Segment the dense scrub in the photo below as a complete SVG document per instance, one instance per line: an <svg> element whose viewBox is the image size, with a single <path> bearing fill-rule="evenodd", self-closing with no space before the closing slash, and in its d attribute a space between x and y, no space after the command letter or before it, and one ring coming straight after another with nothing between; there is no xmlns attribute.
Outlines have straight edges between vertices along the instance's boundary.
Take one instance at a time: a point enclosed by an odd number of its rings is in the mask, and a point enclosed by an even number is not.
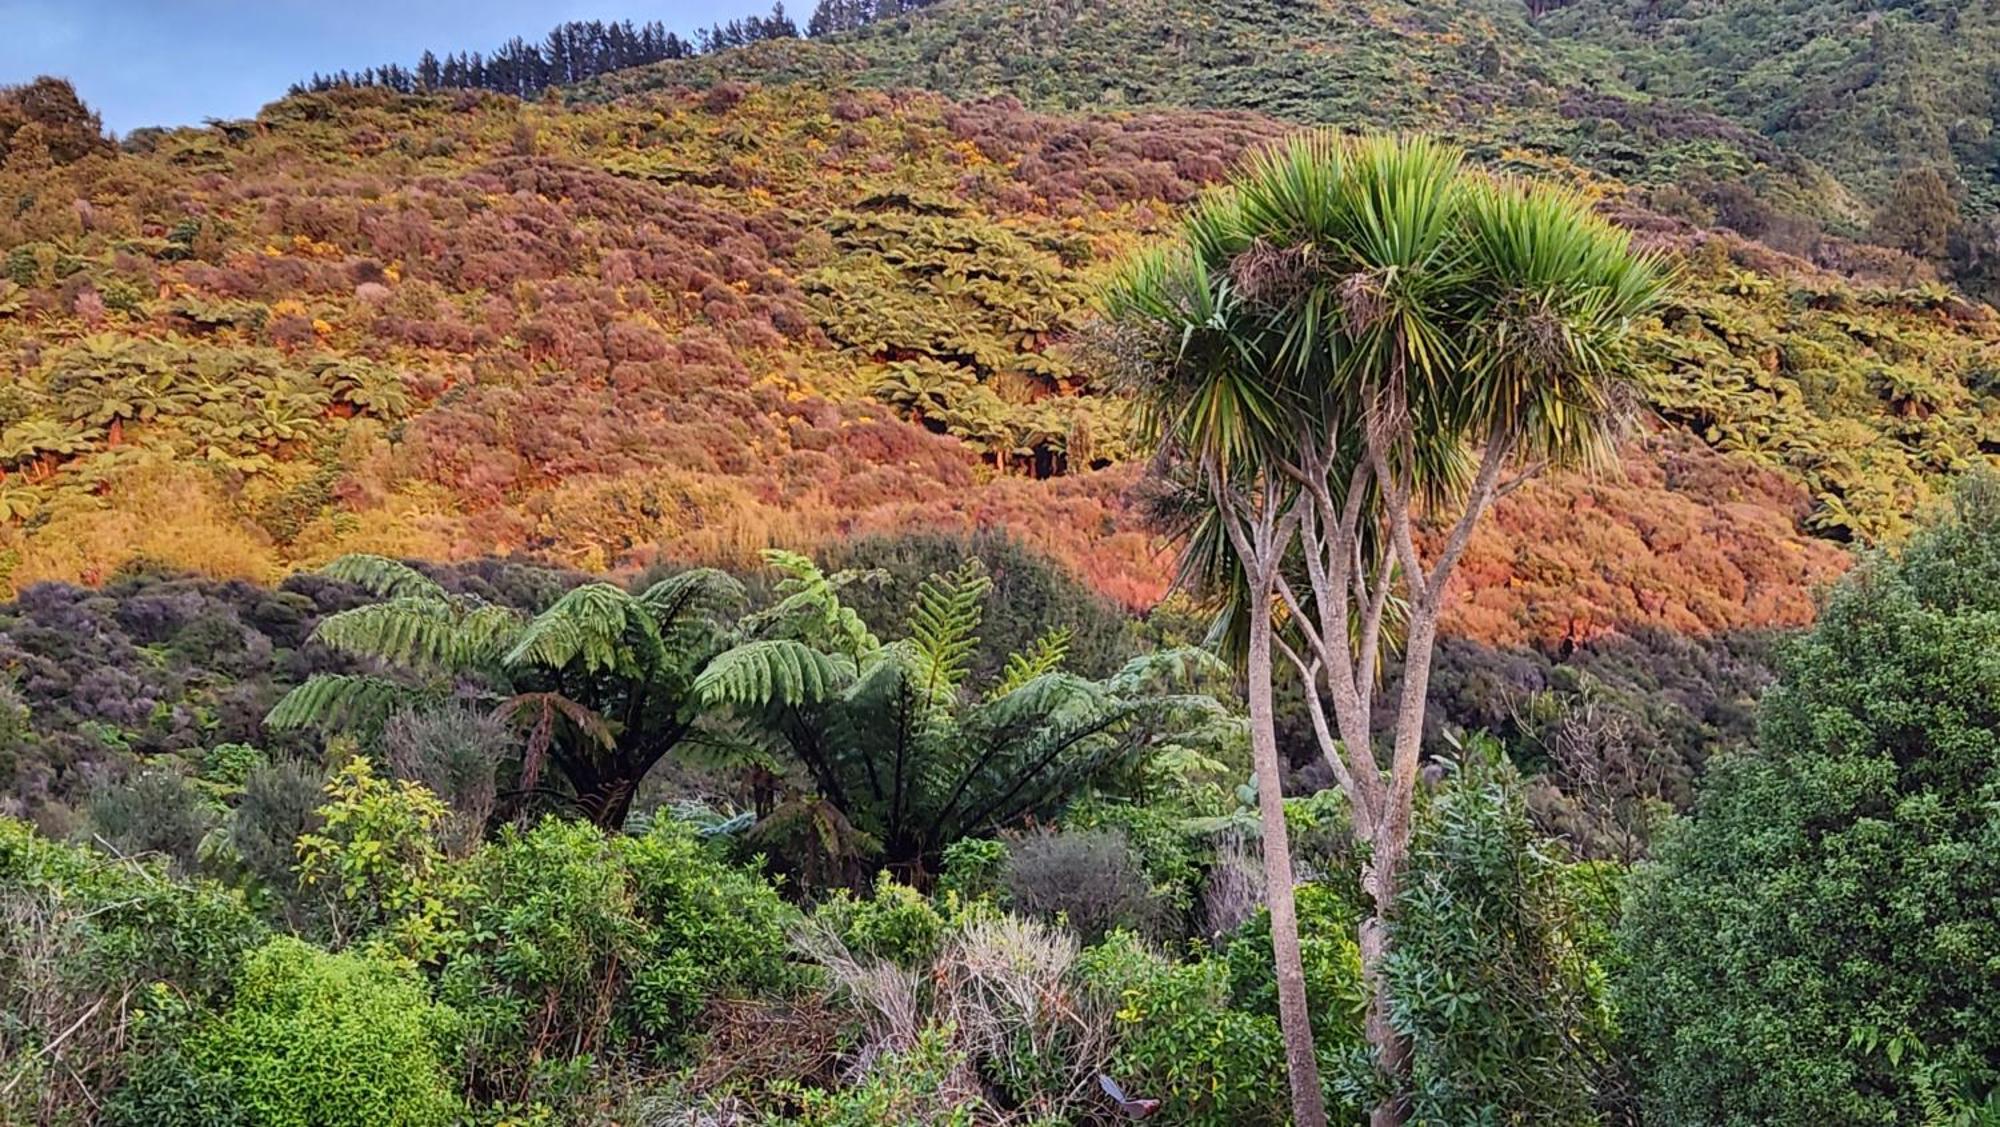
<svg viewBox="0 0 2000 1127"><path fill-rule="evenodd" d="M21 823L0 818L0 903L11 922L0 960L11 972L0 992L0 1108L45 1123L89 1122L94 1102L116 1123L459 1122L605 1122L705 1114L796 1124L1089 1123L1115 1113L1098 1078L1113 1075L1134 1101L1160 1100L1171 1123L1278 1124L1287 1120L1266 922L1253 909L1187 943L1182 924L1078 934L1067 914L1044 918L1023 872L997 882L983 858L1125 839L1123 831L1064 829L1045 836L960 841L935 897L884 877L860 896L807 885L797 906L754 869L728 862L729 838L663 815L648 832L616 835L556 818L502 832L455 860L427 830L428 791L380 779L356 759L329 780L320 813L328 831L301 838L302 873L336 836L355 849L300 890L347 915L307 917L295 935L267 938L241 883L176 883L152 865L49 842ZM1459 876L1458 904L1543 920L1506 964L1520 1006L1595 987L1560 952L1591 941L1570 894L1540 878L1522 884L1493 879L1486 860ZM1350 1056L1359 1041L1355 890L1332 881L1304 892L1333 1099L1359 1107L1371 1082ZM1509 777L1480 749L1427 802L1425 841L1541 871ZM1218 800L1208 787L1184 784L1151 800L1155 823L1193 863L1189 874L1123 895L1167 898L1240 867L1223 822L1186 817ZM1588 1074L1533 1060L1516 1038L1471 1045L1445 1046L1453 1076L1505 1077L1526 1106L1574 1098ZM1444 963L1413 953L1404 993L1413 1012L1434 1012ZM1294 815L1335 849L1346 831L1337 803L1298 802ZM1440 944L1481 942L1470 921L1440 916L1423 924ZM1578 1044L1605 1052L1610 1030L1600 1022L1566 1030Z"/></svg>

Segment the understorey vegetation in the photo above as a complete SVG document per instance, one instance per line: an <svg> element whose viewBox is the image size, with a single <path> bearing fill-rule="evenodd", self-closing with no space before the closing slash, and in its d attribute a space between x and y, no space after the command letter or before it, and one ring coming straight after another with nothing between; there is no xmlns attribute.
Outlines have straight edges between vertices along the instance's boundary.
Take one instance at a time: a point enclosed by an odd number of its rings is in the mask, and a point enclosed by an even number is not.
<svg viewBox="0 0 2000 1127"><path fill-rule="evenodd" d="M945 548L918 537L849 546L837 571L785 554L741 578L691 569L618 587L517 564L433 567L354 557L273 590L137 571L96 592L40 585L2 615L10 815L0 816L0 1099L10 1120L55 1123L512 1122L1099 1123L1156 1100L1167 1123L1292 1122L1247 729L1216 659L1176 645L1198 617L1133 620L1085 672L1068 659L1078 630L1121 620L1055 572L999 579L992 566L1049 568L1016 549L961 543L949 570L915 574ZM1412 1122L1746 1123L1882 1113L1953 1124L1991 1113L1994 883L1977 865L1997 763L1968 704L1992 698L1977 658L2000 540L1990 481L1974 481L1936 525L1845 581L1815 631L1774 643L1647 656L1637 642L1537 660L1450 646L1439 660L1442 718L1428 739L1381 987L1370 987L1355 929L1378 909L1354 875L1363 840L1310 743L1287 738L1286 790L1303 975L1325 1108L1338 1123L1361 1117L1389 1091L1368 1053L1367 1013L1379 1000L1410 1047L1402 1106ZM642 689L687 730L632 781L623 812L596 802L585 763L613 764L665 724L620 710ZM1506 716L1455 711L1471 683L1504 682L1523 685ZM1754 669L1727 703L1673 685L1710 683L1703 661ZM654 631L710 656L699 669L646 665ZM524 656L558 636L582 658L568 676ZM1022 646L988 646L1026 610L1052 626ZM1739 1031L1781 1017L1801 1030L1781 1045ZM657 609L699 589L711 599L696 621ZM898 586L911 593L900 616L874 610ZM483 651L465 636L482 619L500 633ZM1921 915L1891 920L1867 906L1895 901Z"/></svg>

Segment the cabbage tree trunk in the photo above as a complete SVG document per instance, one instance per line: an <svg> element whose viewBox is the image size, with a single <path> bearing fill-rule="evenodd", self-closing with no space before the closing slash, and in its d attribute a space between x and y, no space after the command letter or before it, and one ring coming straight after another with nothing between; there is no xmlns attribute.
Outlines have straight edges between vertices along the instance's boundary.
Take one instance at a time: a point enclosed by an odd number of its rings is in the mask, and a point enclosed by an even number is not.
<svg viewBox="0 0 2000 1127"><path fill-rule="evenodd" d="M1283 806L1282 775L1276 743L1272 694L1272 626L1268 613L1251 616L1246 667L1252 751L1261 821L1263 857L1280 1014L1295 1121L1301 1127L1322 1127L1327 1121L1312 1028L1310 1022L1295 901L1293 872Z"/></svg>

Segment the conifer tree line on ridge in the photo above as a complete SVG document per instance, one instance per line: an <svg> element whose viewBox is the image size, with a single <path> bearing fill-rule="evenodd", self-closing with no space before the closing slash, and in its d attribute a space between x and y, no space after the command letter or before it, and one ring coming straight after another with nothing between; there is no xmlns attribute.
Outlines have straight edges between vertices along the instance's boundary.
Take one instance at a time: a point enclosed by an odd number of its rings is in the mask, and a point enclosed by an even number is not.
<svg viewBox="0 0 2000 1127"><path fill-rule="evenodd" d="M517 36L489 52L438 53L426 49L414 66L394 63L313 76L289 89L293 94L353 87L385 87L404 93L444 89L481 89L528 97L548 87L578 83L614 71L700 55L775 39L799 38L802 31L779 0L767 15L745 17L711 25L687 38L667 29L661 21L570 21L556 26L537 44ZM804 28L805 35L817 37L845 32L931 5L936 0L820 0Z"/></svg>

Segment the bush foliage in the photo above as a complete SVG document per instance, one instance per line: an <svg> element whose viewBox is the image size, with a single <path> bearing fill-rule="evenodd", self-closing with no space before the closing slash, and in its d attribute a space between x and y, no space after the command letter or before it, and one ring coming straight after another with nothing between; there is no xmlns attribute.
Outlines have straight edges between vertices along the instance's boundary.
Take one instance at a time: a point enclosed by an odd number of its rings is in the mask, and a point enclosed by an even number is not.
<svg viewBox="0 0 2000 1127"><path fill-rule="evenodd" d="M1764 700L1757 753L1729 758L1711 772L1694 816L1635 881L1625 932L1630 962L1619 1010L1645 1074L1648 1105L1668 1122L1734 1123L1919 1120L1939 1101L1983 1105L2000 1087L1995 951L2000 951L1992 805L2000 790L2000 732L1992 641L2000 619L2000 487L1980 477L1959 492L1954 513L1895 553L1873 556L1833 594L1819 624L1786 650L1780 683Z"/></svg>

